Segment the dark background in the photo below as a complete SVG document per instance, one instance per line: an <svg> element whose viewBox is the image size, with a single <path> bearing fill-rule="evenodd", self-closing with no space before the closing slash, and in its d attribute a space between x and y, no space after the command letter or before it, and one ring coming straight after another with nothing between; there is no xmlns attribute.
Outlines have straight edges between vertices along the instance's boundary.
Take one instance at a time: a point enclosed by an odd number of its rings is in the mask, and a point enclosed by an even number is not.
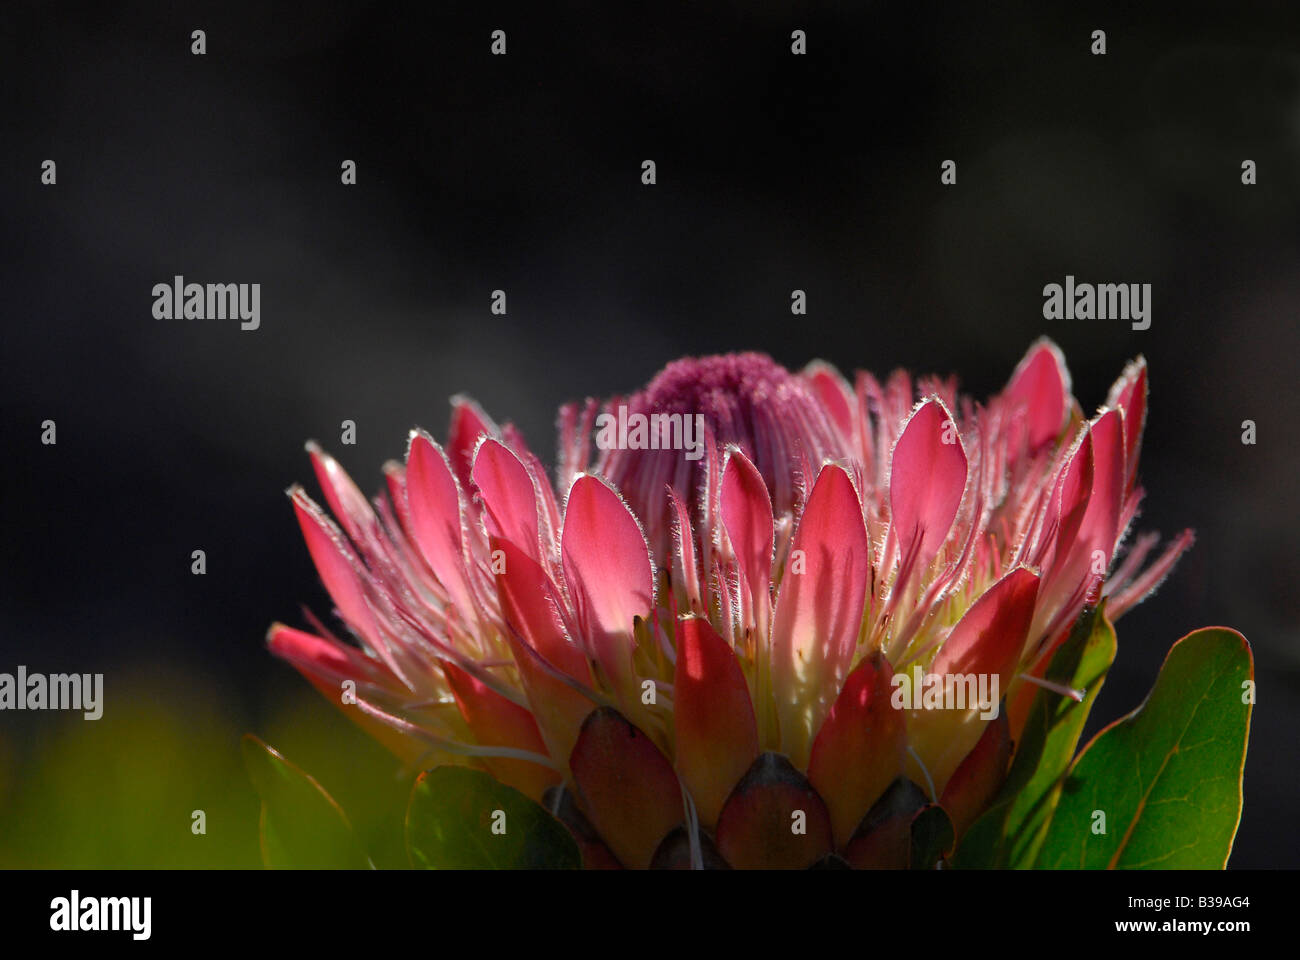
<svg viewBox="0 0 1300 960"><path fill-rule="evenodd" d="M4 451L0 669L105 671L108 714L96 725L51 714L0 716L0 821L47 824L39 841L0 831L0 864L246 863L248 827L227 854L139 855L112 817L173 818L133 785L159 762L192 773L193 787L167 799L187 811L237 770L237 733L317 724L338 742L303 752L363 751L333 774L344 805L386 761L260 643L273 618L300 625L299 603L328 610L282 490L295 479L314 485L302 441L319 438L370 491L414 424L444 435L449 395L468 391L550 457L554 412L561 401L634 389L677 355L757 348L794 367L820 356L841 367L955 373L976 397L998 390L1030 342L1046 333L1064 348L1084 410L1098 406L1126 360L1142 352L1150 362L1152 396L1141 472L1149 495L1138 529L1197 529L1198 543L1158 594L1120 621L1120 654L1094 711L1092 729L1139 704L1172 641L1200 625L1233 625L1253 642L1259 684L1234 866L1300 866L1295 775L1300 673L1297 615L1297 315L1300 299L1300 10L1292 4L1052 12L1037 3L982 5L569 4L542 11L479 3L397 4L7 4L0 16L3 314L0 438ZM237 321L154 320L151 287L177 274L194 281L262 284L262 329L242 333ZM1043 320L1043 285L1078 280L1153 284L1153 326ZM113 728L127 699L149 736ZM809 316L789 315L791 289L808 291ZM508 56L489 56L490 31L507 30ZM793 28L808 31L808 56L789 54ZM1090 55L1091 30L1107 30L1108 55ZM39 184L43 159L57 160L58 186ZM488 312L494 288L507 290L508 316ZM343 418L358 423L356 447L338 443ZM190 55L190 31L207 31L207 55ZM640 184L641 160L657 161L658 185ZM250 795L231 801L231 823L256 807ZM1241 185L1241 160L1257 161L1258 185ZM939 184L944 159L958 162L957 186ZM342 160L357 161L358 185L340 184ZM190 575L195 548L207 550L208 575ZM39 443L45 418L57 420L57 446ZM1245 418L1258 423L1258 445L1239 442ZM52 755L75 771L51 780ZM51 802L79 827L46 817Z"/></svg>

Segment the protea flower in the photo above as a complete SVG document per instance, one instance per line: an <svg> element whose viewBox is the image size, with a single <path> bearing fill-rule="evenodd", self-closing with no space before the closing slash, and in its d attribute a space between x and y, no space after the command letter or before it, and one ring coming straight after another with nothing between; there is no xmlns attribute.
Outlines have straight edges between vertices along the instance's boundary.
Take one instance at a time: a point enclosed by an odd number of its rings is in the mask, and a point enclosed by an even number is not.
<svg viewBox="0 0 1300 960"><path fill-rule="evenodd" d="M629 398L563 408L555 487L516 428L497 425L471 401L456 397L445 445L413 430L404 463L386 464L387 494L369 502L334 460L312 443L307 446L333 520L297 486L289 491L307 546L353 644L316 623L316 635L275 624L269 646L410 765L471 764L548 807L571 828L588 866L708 865L802 867L824 862L901 867L896 813L938 804L961 834L1001 787L1030 702L1042 686L1076 698L1082 694L1044 679L1047 665L1082 613L1104 601L1113 620L1152 591L1192 540L1185 531L1144 567L1158 537L1143 534L1118 556L1143 495L1136 476L1148 393L1145 361L1129 363L1096 415L1083 417L1058 348L1044 340L1030 349L1001 393L982 404L957 394L954 381L896 372L882 384L865 372L850 382L823 362L794 374L758 353L679 360ZM943 709L902 696L913 678L959 678L945 689L971 698ZM601 443L601 426L640 415L647 426L639 442ZM704 427L693 455L673 436L695 416ZM987 685L993 703L978 704L967 676Z"/></svg>

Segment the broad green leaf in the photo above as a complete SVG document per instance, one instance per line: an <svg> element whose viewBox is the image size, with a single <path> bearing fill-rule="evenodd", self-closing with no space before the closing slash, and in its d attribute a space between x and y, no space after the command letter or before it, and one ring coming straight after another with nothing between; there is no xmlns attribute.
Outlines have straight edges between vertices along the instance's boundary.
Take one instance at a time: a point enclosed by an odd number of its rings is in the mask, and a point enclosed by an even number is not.
<svg viewBox="0 0 1300 960"><path fill-rule="evenodd" d="M1085 614L1053 657L1044 677L1055 684L1086 691L1082 701L1042 688L1035 695L1006 782L991 807L962 837L953 865L964 868L1026 868L1032 866L1058 801L1062 780L1072 759L1088 715L1116 653L1115 631L1100 608Z"/></svg>
<svg viewBox="0 0 1300 960"><path fill-rule="evenodd" d="M269 868L310 869L364 869L372 867L356 839L345 813L317 781L257 737L247 734L242 739L241 746L246 767L262 802L260 825L261 847L264 865Z"/></svg>
<svg viewBox="0 0 1300 960"><path fill-rule="evenodd" d="M1247 696L1247 682L1253 683L1253 661L1249 645L1241 634L1226 628L1206 628L1190 634L1174 644L1144 705L1099 733L1076 761L1065 782L1060 802L1037 862L1041 868L1223 868L1227 862L1241 814L1243 769L1254 694ZM1104 814L1104 833L1093 831L1103 826L1096 813Z"/></svg>
<svg viewBox="0 0 1300 960"><path fill-rule="evenodd" d="M940 860L951 852L954 842L954 830L952 822L943 808L935 804L929 804L918 811L911 823L911 837L909 863L910 869L919 870L934 869Z"/></svg>
<svg viewBox="0 0 1300 960"><path fill-rule="evenodd" d="M429 869L577 869L582 861L575 840L562 824L524 794L495 780L487 773L459 766L440 766L421 774L412 790L406 818L406 840L412 866Z"/></svg>

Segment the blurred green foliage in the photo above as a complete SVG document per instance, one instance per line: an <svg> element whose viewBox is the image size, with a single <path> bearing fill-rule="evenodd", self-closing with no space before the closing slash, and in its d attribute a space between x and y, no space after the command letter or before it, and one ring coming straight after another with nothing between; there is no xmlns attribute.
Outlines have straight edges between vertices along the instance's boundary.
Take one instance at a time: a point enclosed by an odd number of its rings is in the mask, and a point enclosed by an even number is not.
<svg viewBox="0 0 1300 960"><path fill-rule="evenodd" d="M269 696L266 717L257 718L244 691L228 691L192 673L150 668L133 671L120 670L106 677L104 716L89 722L76 713L7 713L0 716L0 868L253 868L261 866L258 839L259 802L240 757L240 736L253 731L319 780L344 808L378 867L407 866L402 843L403 817L413 775L399 769L398 763L306 685L289 697ZM193 811L205 811L206 834L192 833Z"/></svg>

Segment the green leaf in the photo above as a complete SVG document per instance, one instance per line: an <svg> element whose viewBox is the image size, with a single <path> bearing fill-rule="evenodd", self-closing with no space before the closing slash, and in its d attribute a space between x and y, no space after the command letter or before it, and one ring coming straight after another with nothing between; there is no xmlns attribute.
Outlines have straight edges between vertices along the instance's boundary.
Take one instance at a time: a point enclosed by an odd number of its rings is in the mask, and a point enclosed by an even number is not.
<svg viewBox="0 0 1300 960"><path fill-rule="evenodd" d="M1190 634L1174 644L1144 705L1099 733L1075 762L1066 781L1058 808L1038 860L1038 866L1052 868L1224 868L1241 818L1242 778L1252 706L1253 696L1246 696L1247 680L1253 685L1253 657L1244 636L1226 628L1206 628ZM1105 834L1093 833L1097 810L1105 814Z"/></svg>
<svg viewBox="0 0 1300 960"><path fill-rule="evenodd" d="M943 808L935 804L928 804L917 812L911 823L910 869L917 870L934 869L939 862L952 851L955 837L953 824Z"/></svg>
<svg viewBox="0 0 1300 960"><path fill-rule="evenodd" d="M254 735L247 734L242 738L241 747L246 767L262 802L260 825L261 848L264 865L269 868L307 869L367 869L373 866L362 850L342 809L316 780Z"/></svg>
<svg viewBox="0 0 1300 960"><path fill-rule="evenodd" d="M567 829L540 806L516 789L502 784L485 772L457 766L440 766L421 774L412 790L406 817L406 841L413 867L431 869L578 869L581 861L577 845Z"/></svg>
<svg viewBox="0 0 1300 960"><path fill-rule="evenodd" d="M953 865L962 868L1025 868L1032 867L1058 802L1062 781L1072 759L1088 715L1116 653L1116 633L1101 608L1085 613L1052 659L1044 677L1052 683L1086 691L1082 702L1043 688L1036 693L1006 781L991 807L962 837Z"/></svg>

